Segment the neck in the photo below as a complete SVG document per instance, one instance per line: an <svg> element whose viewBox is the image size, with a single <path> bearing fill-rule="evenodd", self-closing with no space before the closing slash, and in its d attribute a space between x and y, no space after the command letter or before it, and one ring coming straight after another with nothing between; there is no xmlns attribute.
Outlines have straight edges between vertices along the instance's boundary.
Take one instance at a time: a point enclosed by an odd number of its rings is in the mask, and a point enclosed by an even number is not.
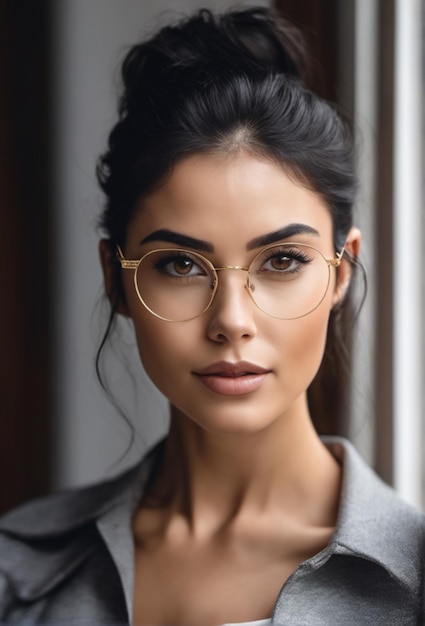
<svg viewBox="0 0 425 626"><path fill-rule="evenodd" d="M335 525L340 483L340 468L318 437L311 423L305 398L302 397L292 411L261 431L254 434L233 435L207 432L173 408L170 433L165 443L162 463L153 487L153 494L166 499L172 509L185 517L194 530L199 525L211 532L227 524L236 517L247 513L272 511L278 509L298 522L310 525L331 526Z"/></svg>

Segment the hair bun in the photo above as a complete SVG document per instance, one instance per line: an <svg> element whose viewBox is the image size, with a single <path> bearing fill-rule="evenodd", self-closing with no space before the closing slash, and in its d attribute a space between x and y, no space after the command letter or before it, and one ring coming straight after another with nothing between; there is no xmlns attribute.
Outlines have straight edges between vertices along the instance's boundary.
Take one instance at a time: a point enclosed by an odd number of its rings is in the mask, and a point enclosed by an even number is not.
<svg viewBox="0 0 425 626"><path fill-rule="evenodd" d="M272 73L281 73L300 78L304 75L306 63L306 55L305 44L302 34L294 25L280 17L274 10L265 8L253 8L238 12L226 13L218 18L218 27L227 38L229 42L229 52L236 55L238 50L240 57L244 57L259 68ZM239 65L241 59L233 57L231 64Z"/></svg>
<svg viewBox="0 0 425 626"><path fill-rule="evenodd" d="M246 74L252 77L270 74L282 74L303 79L306 69L304 40L299 30L269 8L252 8L225 13L216 16L209 10L203 9L191 17L161 29L153 38L132 48L123 64L123 75L126 97L122 104L122 114L134 103L138 107L146 92L155 100L155 106L161 108L160 100L171 98L175 101L181 92L187 93L192 89L197 90L217 81L221 82L227 78Z"/></svg>

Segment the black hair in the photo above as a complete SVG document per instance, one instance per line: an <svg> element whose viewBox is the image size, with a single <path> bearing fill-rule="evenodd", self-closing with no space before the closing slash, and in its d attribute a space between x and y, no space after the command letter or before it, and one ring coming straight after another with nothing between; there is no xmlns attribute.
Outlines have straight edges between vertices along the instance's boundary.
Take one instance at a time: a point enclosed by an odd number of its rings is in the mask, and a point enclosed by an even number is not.
<svg viewBox="0 0 425 626"><path fill-rule="evenodd" d="M278 162L290 176L322 196L332 215L335 250L341 250L352 223L352 213L357 187L351 133L348 125L331 105L311 92L303 82L306 69L304 44L300 32L269 8L251 8L216 16L207 10L201 10L193 16L161 29L154 37L131 48L122 65L123 90L119 106L119 119L109 137L108 149L99 159L97 171L99 183L106 196L106 206L99 222L110 243L113 258L116 244L124 246L129 222L140 198L161 185L171 173L177 162L187 156L202 153L227 154L242 150ZM114 262L114 292L117 299L124 297L119 264ZM102 342L103 348L114 321L113 305L108 327ZM327 353L334 350L328 341ZM101 352L97 356L98 373ZM329 335L332 339L336 336L333 330Z"/></svg>

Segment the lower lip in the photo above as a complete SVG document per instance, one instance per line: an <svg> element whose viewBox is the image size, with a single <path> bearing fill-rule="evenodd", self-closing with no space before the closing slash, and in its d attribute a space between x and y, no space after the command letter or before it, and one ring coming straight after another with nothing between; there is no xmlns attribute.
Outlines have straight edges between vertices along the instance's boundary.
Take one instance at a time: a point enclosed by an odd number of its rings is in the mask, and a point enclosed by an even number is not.
<svg viewBox="0 0 425 626"><path fill-rule="evenodd" d="M207 388L216 393L235 396L247 394L256 390L261 386L267 374L266 372L261 374L252 374L234 377L230 377L213 375L198 375L199 379Z"/></svg>

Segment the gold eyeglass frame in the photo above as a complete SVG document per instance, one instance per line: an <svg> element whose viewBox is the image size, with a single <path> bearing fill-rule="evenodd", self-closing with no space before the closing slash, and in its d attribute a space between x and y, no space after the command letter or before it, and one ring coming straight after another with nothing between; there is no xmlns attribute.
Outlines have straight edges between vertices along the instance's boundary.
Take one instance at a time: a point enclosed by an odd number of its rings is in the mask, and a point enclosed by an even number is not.
<svg viewBox="0 0 425 626"><path fill-rule="evenodd" d="M171 322L184 322L192 320L204 314L211 306L215 296L218 287L219 279L217 272L227 270L239 270L248 272L245 287L252 301L258 309L270 317L286 321L299 319L308 315L317 309L323 301L328 291L330 280L330 267L339 268L345 250L345 246L338 252L334 258L326 258L322 252L314 246L300 242L280 242L263 247L254 257L248 267L234 265L230 265L221 267L215 267L210 260L197 252L191 250L180 248L158 248L147 252L139 259L126 259L120 246L116 244L116 254L122 269L130 269L134 270L134 284L137 295L143 306L154 316L164 321ZM328 266L328 281L322 297L315 307L304 314L288 318L283 318L272 315L265 311L258 305L253 296L249 280L249 275L250 269L261 254L266 250L290 245L295 246L300 246L314 250L324 259ZM145 258L157 252L186 252L193 256L197 257L211 269L214 280L211 296L208 303L201 312L189 318L182 320L173 320L162 316L151 309L143 299L140 293L137 278L137 271L140 264Z"/></svg>

